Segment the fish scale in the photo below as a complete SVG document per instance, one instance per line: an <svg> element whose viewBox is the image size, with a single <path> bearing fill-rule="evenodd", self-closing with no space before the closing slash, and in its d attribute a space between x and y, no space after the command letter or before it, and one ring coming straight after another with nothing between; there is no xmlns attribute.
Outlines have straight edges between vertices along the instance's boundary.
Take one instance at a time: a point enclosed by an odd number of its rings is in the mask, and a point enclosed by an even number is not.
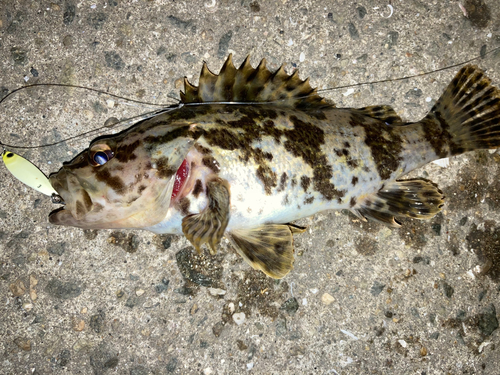
<svg viewBox="0 0 500 375"><path fill-rule="evenodd" d="M292 221L326 210L349 209L362 220L374 220L390 226L399 226L397 217L431 218L443 208L444 194L431 182L423 179L399 180L403 175L433 160L481 148L500 147L500 94L479 69L469 65L462 68L426 117L417 123L404 123L391 107L382 105L355 109L337 108L319 96L307 81L300 80L297 73L288 76L282 68L273 73L267 70L264 59L256 69L250 66L248 57L237 70L230 55L217 76L204 63L197 88L186 80L182 106L141 122L117 135L98 139L76 158L50 177L53 186L65 201L66 206L51 213L49 219L53 224L92 228L138 228L160 233L184 234L198 252L205 243L214 254L222 237L227 237L239 254L253 267L275 278L284 277L293 267L293 235L305 230L292 225Z"/></svg>

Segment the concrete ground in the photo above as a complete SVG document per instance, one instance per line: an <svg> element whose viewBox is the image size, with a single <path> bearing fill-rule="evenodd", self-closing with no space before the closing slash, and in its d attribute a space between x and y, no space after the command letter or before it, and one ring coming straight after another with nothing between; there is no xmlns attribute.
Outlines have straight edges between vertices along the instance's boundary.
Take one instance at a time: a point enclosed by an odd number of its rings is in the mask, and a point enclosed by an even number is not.
<svg viewBox="0 0 500 375"><path fill-rule="evenodd" d="M0 166L0 374L238 374L500 374L500 331L498 327L500 280L500 154L480 151L453 158L447 168L432 164L410 174L438 182L448 199L444 211L430 221L405 220L401 229L389 229L377 224L363 224L345 212L324 213L299 221L310 228L296 239L296 268L279 283L248 267L225 240L218 256L197 256L184 238L133 231L87 231L48 225L47 214L54 208L49 199L22 185ZM500 5L497 0L382 1L242 0L169 1L163 0L59 1L0 0L0 96L29 83L68 83L95 88L146 102L167 103L179 92L183 75L196 80L204 60L216 73L230 52L238 65L250 53L254 67L264 56L273 70L285 62L289 72L299 67L301 77L322 89L369 81L390 79L443 68L482 54L484 58L475 62L500 85L500 54L484 54L500 45ZM102 125L110 117L125 118L154 108L83 90L42 87L24 91L0 104L0 142L26 146L55 142ZM380 83L325 93L340 107L390 103L404 119L416 121L426 113L459 68L454 68L417 79ZM97 134L42 149L16 150L50 173L85 148Z"/></svg>

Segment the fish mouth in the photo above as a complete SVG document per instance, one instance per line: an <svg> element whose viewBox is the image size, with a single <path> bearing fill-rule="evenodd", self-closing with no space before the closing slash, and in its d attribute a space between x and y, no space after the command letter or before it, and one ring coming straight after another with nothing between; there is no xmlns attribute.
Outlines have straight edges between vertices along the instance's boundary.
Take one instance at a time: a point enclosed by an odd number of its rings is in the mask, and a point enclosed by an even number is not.
<svg viewBox="0 0 500 375"><path fill-rule="evenodd" d="M49 222L56 225L61 225L82 226L81 221L84 219L88 212L92 211L94 205L90 196L79 184L73 181L74 177L63 168L58 173L50 175L49 180L52 186L58 195L54 195L52 198L54 203L64 204L64 206L52 211L49 215Z"/></svg>

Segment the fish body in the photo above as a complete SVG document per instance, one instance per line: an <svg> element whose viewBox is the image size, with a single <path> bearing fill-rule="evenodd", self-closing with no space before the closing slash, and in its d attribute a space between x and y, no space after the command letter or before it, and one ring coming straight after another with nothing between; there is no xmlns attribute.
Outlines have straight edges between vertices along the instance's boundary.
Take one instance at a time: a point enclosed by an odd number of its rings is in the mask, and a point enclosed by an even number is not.
<svg viewBox="0 0 500 375"><path fill-rule="evenodd" d="M480 148L500 147L500 113L499 94L482 72L470 65L462 69L428 115L420 122L405 124L389 106L375 106L358 109L340 109L318 96L307 81L301 81L296 74L289 76L281 69L274 73L268 72L264 61L254 70L246 60L239 69L234 68L230 55L219 75L212 74L204 64L198 88L186 82L182 98L184 105L141 122L118 135L95 140L91 146L49 179L66 204L65 208L52 212L49 220L55 224L91 228L142 228L158 233L184 234L197 250L206 242L214 253L221 238L226 235L238 252L255 268L276 279L285 276L293 266L293 234L303 231L290 222L325 210L349 209L363 220L371 219L393 226L399 225L395 218L405 216L425 219L434 216L443 207L444 195L434 184L425 180L399 180L403 175L433 160Z"/></svg>

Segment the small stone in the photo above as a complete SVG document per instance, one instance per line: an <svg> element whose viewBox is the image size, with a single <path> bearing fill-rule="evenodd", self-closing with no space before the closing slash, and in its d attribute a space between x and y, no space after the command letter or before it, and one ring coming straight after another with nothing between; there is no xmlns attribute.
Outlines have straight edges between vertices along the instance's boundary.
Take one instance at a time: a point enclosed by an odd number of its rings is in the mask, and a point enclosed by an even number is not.
<svg viewBox="0 0 500 375"><path fill-rule="evenodd" d="M385 286L385 284L383 284L375 280L370 290L370 293L374 296L378 296L383 290Z"/></svg>
<svg viewBox="0 0 500 375"><path fill-rule="evenodd" d="M133 308L135 306L139 303L139 298L136 296L130 296L127 300L125 304L125 306L130 307L128 308Z"/></svg>
<svg viewBox="0 0 500 375"><path fill-rule="evenodd" d="M178 361L176 357L172 357L168 362L166 366L166 369L167 373L174 373L177 366L177 363Z"/></svg>
<svg viewBox="0 0 500 375"><path fill-rule="evenodd" d="M230 302L228 305L229 311L232 313L234 313L235 309L235 306L233 302Z"/></svg>
<svg viewBox="0 0 500 375"><path fill-rule="evenodd" d="M37 298L37 294L35 290L34 289L30 289L29 294L32 301L35 301Z"/></svg>
<svg viewBox="0 0 500 375"><path fill-rule="evenodd" d="M83 307L81 310L82 315L83 314L86 314L88 312L88 308L87 307Z"/></svg>
<svg viewBox="0 0 500 375"><path fill-rule="evenodd" d="M124 68L125 64L118 53L114 51L104 51L106 66L112 68L116 70L120 70Z"/></svg>
<svg viewBox="0 0 500 375"><path fill-rule="evenodd" d="M447 298L451 298L453 296L454 292L454 288L446 282L442 281L441 284L444 293Z"/></svg>
<svg viewBox="0 0 500 375"><path fill-rule="evenodd" d="M305 353L305 348L302 346L295 346L290 349L290 355L293 356L304 355Z"/></svg>
<svg viewBox="0 0 500 375"><path fill-rule="evenodd" d="M226 294L226 290L225 290L218 288L209 287L208 289L210 294L214 296L221 296Z"/></svg>
<svg viewBox="0 0 500 375"><path fill-rule="evenodd" d="M50 254L58 256L61 256L65 251L67 247L67 246L66 242L59 242L61 243L57 243L47 246L47 250Z"/></svg>
<svg viewBox="0 0 500 375"><path fill-rule="evenodd" d="M71 282L63 282L59 280L54 278L48 282L45 291L50 295L55 298L64 299L71 299L76 297L80 295L84 288L81 283Z"/></svg>
<svg viewBox="0 0 500 375"><path fill-rule="evenodd" d="M348 25L348 30L350 35L352 39L359 39L359 33L355 25L351 22Z"/></svg>
<svg viewBox="0 0 500 375"><path fill-rule="evenodd" d="M105 323L106 314L103 310L99 310L97 314L92 315L90 318L89 326L97 333L102 333L104 329Z"/></svg>
<svg viewBox="0 0 500 375"><path fill-rule="evenodd" d="M25 351L30 351L31 349L31 341L25 338L19 337L18 337L14 339L14 343L21 349Z"/></svg>
<svg viewBox="0 0 500 375"><path fill-rule="evenodd" d="M240 325L244 323L246 317L245 313L241 312L242 313L236 313L232 315L232 317L234 321L237 325Z"/></svg>
<svg viewBox="0 0 500 375"><path fill-rule="evenodd" d="M135 293L137 296L141 296L146 292L142 289L137 289Z"/></svg>
<svg viewBox="0 0 500 375"><path fill-rule="evenodd" d="M420 350L420 355L423 357L427 355L427 349L424 347L423 346Z"/></svg>
<svg viewBox="0 0 500 375"><path fill-rule="evenodd" d="M496 311L495 306L491 304L484 309L479 316L478 327L482 334L486 336L490 335L499 327L499 323L496 315Z"/></svg>
<svg viewBox="0 0 500 375"><path fill-rule="evenodd" d="M248 349L248 346L241 340L236 340L236 344L237 344L239 350L242 351Z"/></svg>
<svg viewBox="0 0 500 375"><path fill-rule="evenodd" d="M159 294L167 290L169 285L169 280L165 278L164 277L161 281L161 283L156 285L155 287L155 291Z"/></svg>
<svg viewBox="0 0 500 375"><path fill-rule="evenodd" d="M34 306L33 305L32 303L26 302L28 303L23 303L22 308L27 311L28 311L32 310Z"/></svg>
<svg viewBox="0 0 500 375"><path fill-rule="evenodd" d="M63 37L63 43L64 47L70 47L73 43L73 37L71 35L67 35Z"/></svg>
<svg viewBox="0 0 500 375"><path fill-rule="evenodd" d="M327 306L331 304L335 301L334 297L327 293L324 293L321 298L322 303Z"/></svg>
<svg viewBox="0 0 500 375"><path fill-rule="evenodd" d="M78 317L73 317L72 320L72 329L77 332L81 332L85 328L85 324L84 320L80 319L76 318Z"/></svg>
<svg viewBox="0 0 500 375"><path fill-rule="evenodd" d="M215 337L219 337L220 336L222 332L224 327L224 323L222 322L218 322L212 327L212 331Z"/></svg>
<svg viewBox="0 0 500 375"><path fill-rule="evenodd" d="M34 275L32 273L29 278L30 282L30 288L34 288L38 283L38 281Z"/></svg>
<svg viewBox="0 0 500 375"><path fill-rule="evenodd" d="M71 356L71 352L67 349L63 349L59 355L58 354L57 362L56 362L59 366L64 367L69 363Z"/></svg>
<svg viewBox="0 0 500 375"><path fill-rule="evenodd" d="M73 345L73 349L77 352L90 349L93 345L91 341L84 339L80 339Z"/></svg>
<svg viewBox="0 0 500 375"><path fill-rule="evenodd" d="M25 293L26 289L26 288L23 282L19 279L13 283L9 285L9 287L13 295L18 297L21 296Z"/></svg>
<svg viewBox="0 0 500 375"><path fill-rule="evenodd" d="M286 320L284 319L278 319L276 322L276 336L282 336L286 334L287 333Z"/></svg>
<svg viewBox="0 0 500 375"><path fill-rule="evenodd" d="M190 311L190 314L193 315L199 310L197 305L196 303L194 304L193 305Z"/></svg>
<svg viewBox="0 0 500 375"><path fill-rule="evenodd" d="M299 305L297 299L294 297L292 297L284 302L280 308L280 310L281 310L285 311L291 315L294 315L297 311L299 307Z"/></svg>
<svg viewBox="0 0 500 375"><path fill-rule="evenodd" d="M146 367L139 365L138 366L134 366L130 368L130 372L129 375L148 375L151 373Z"/></svg>

